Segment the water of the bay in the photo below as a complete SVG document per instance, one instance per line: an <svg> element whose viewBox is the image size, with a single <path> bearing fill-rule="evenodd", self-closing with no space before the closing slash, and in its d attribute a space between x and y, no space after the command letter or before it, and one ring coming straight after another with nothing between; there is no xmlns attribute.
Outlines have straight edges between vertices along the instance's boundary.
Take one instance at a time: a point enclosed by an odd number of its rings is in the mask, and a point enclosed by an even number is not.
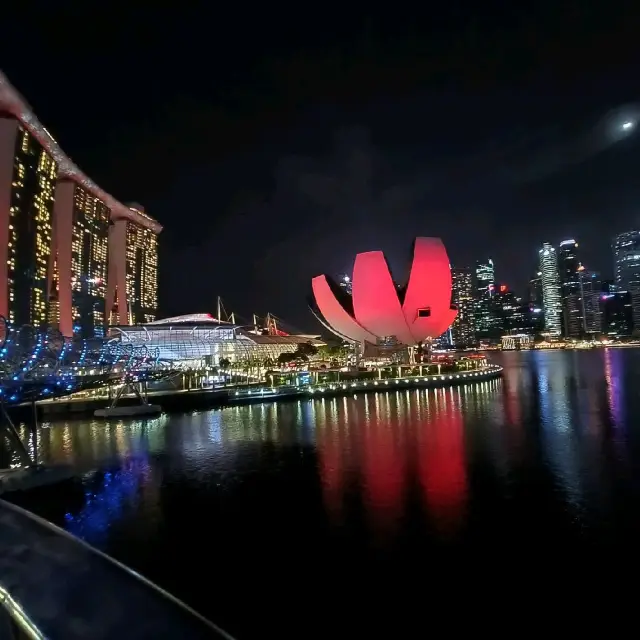
<svg viewBox="0 0 640 640"><path fill-rule="evenodd" d="M542 578L556 584L578 574L568 567L581 567L580 587L601 590L601 571L631 556L640 528L640 349L601 349L588 351L499 353L490 359L504 366L504 379L447 389L404 391L237 407L127 422L73 421L44 425L40 445L44 461L73 463L86 476L80 497L63 495L30 507L157 582L239 638L342 636L369 634L385 621L400 622L418 635L424 620L465 620L465 615L450 609L453 600L470 611L472 606L538 591Z"/></svg>

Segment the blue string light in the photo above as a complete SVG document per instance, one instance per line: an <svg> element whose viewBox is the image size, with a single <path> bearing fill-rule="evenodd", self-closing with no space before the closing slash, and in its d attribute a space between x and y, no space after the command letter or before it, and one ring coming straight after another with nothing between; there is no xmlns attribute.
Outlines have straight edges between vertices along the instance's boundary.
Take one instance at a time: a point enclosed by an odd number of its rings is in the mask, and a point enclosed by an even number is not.
<svg viewBox="0 0 640 640"><path fill-rule="evenodd" d="M128 382L138 382L158 378L155 374L159 360L159 349L137 348L109 338L98 336L91 341L77 338L65 338L60 334L55 338L51 328L45 327L38 329L31 327L16 328L0 316L0 325L5 324L4 340L0 340L0 393L6 402L15 404L47 398L65 396L80 390L106 386L113 382L112 369L117 366L117 372ZM98 372L88 376L88 372L97 368Z"/></svg>

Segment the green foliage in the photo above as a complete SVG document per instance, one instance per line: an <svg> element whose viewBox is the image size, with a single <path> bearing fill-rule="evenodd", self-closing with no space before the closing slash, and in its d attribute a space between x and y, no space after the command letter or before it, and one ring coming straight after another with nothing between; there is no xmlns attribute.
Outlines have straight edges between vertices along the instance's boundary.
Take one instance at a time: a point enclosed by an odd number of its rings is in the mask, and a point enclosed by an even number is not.
<svg viewBox="0 0 640 640"><path fill-rule="evenodd" d="M313 343L307 342L309 343L303 343L299 344L296 352L295 353L300 355L304 355L308 357L317 355L319 351L317 347L312 344Z"/></svg>
<svg viewBox="0 0 640 640"><path fill-rule="evenodd" d="M278 364L283 365L293 362L297 364L305 363L309 361L309 358L318 354L318 348L310 343L301 343L295 351L282 353L278 358Z"/></svg>

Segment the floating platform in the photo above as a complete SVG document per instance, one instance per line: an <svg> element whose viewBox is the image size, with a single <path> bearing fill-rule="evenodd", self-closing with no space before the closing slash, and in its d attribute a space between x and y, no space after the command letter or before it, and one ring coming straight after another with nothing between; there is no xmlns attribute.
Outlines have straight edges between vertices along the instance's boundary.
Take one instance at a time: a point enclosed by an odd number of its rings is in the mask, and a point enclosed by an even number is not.
<svg viewBox="0 0 640 640"><path fill-rule="evenodd" d="M145 404L143 405L120 406L98 409L94 411L94 416L101 418L114 418L127 417L150 416L156 416L162 413L162 406L155 404Z"/></svg>
<svg viewBox="0 0 640 640"><path fill-rule="evenodd" d="M264 388L242 389L236 390L229 395L228 402L230 404L252 403L270 401L283 399L300 398L304 396L304 391L296 387L266 387Z"/></svg>
<svg viewBox="0 0 640 640"><path fill-rule="evenodd" d="M35 466L4 469L0 469L0 494L3 494L20 491L27 491L72 480L77 476L71 466L61 465L50 466L40 465L33 465Z"/></svg>

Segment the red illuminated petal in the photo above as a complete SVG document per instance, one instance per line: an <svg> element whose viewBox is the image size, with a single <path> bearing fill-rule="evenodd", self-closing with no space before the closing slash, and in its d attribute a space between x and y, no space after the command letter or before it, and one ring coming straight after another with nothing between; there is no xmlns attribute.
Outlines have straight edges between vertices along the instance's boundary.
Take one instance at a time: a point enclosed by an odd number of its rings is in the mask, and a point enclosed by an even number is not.
<svg viewBox="0 0 640 640"><path fill-rule="evenodd" d="M352 285L352 293L355 318L360 324L379 337L395 336L398 341L407 344L411 344L415 342L405 319L398 296L398 292L391 275L383 253L380 250L358 254L355 261Z"/></svg>
<svg viewBox="0 0 640 640"><path fill-rule="evenodd" d="M435 313L429 318L417 318L411 326L412 333L416 336L420 336L419 341L423 341L427 338L435 338L440 336L451 326L457 315L457 311L453 309L447 308L439 313Z"/></svg>
<svg viewBox="0 0 640 640"><path fill-rule="evenodd" d="M449 260L445 247L440 239L423 237L415 240L412 267L403 305L404 316L416 343L428 337L438 337L450 326L458 313L451 309L451 274ZM431 311L428 317L419 317L419 309L427 308Z"/></svg>

